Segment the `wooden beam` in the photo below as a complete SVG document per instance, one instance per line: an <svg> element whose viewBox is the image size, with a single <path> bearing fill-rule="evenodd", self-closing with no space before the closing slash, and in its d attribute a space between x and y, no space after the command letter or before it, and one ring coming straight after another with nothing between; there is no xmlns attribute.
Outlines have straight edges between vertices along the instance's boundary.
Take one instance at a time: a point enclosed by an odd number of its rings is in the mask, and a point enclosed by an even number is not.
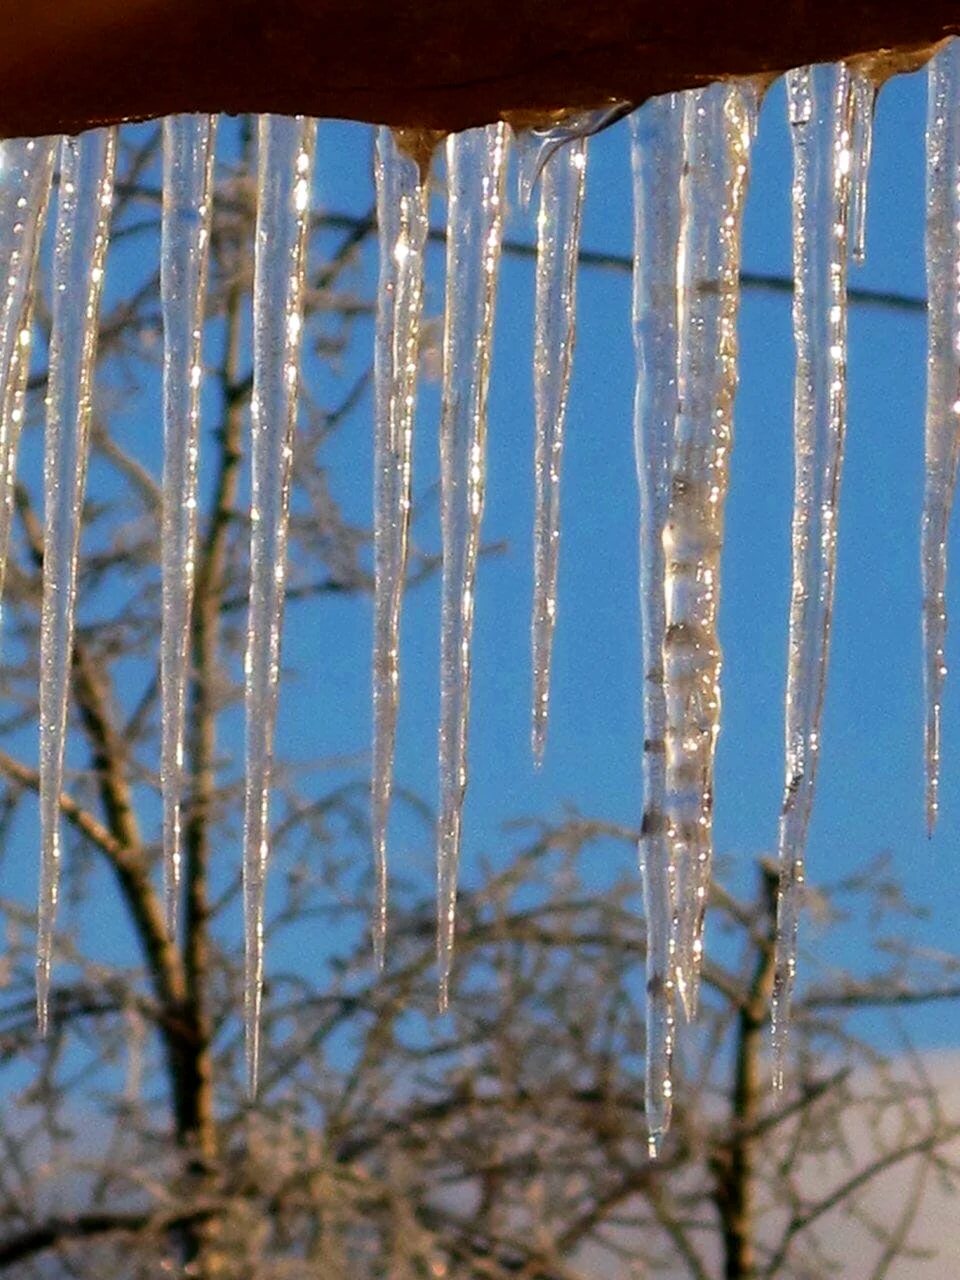
<svg viewBox="0 0 960 1280"><path fill-rule="evenodd" d="M4 6L0 59L0 137L77 131L96 124L189 111L302 113L451 131L501 118L545 118L557 110L629 101L730 76L776 73L806 63L892 50L891 69L916 65L946 36L960 33L959 0L675 0L392 0L18 0Z"/></svg>

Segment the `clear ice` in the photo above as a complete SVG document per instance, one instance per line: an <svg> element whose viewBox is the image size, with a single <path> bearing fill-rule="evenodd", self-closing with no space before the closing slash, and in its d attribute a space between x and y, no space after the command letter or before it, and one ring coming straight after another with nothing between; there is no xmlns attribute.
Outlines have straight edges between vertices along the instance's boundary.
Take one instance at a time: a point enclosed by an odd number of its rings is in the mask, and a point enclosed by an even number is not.
<svg viewBox="0 0 960 1280"><path fill-rule="evenodd" d="M535 763L542 763L548 721L551 655L557 608L557 586L560 531L560 480L565 424L575 336L576 280L587 155L587 139L577 139L555 151L543 167L538 218L534 358L535 436L534 589L532 628L533 699L532 704L532 746Z"/></svg>
<svg viewBox="0 0 960 1280"><path fill-rule="evenodd" d="M437 834L438 919L438 960L441 1010L446 1008L452 966L463 803L467 785L467 750L475 583L486 478L487 403L496 292L502 240L509 133L505 125L499 124L450 136L447 142L447 252L441 424L441 516L443 557L441 623L441 696L439 742L440 809Z"/></svg>
<svg viewBox="0 0 960 1280"><path fill-rule="evenodd" d="M689 1018L695 1014L702 954L703 927L711 874L715 750L720 727L721 693L721 650L717 630L724 507L729 480L737 374L737 321L740 293L741 230L756 109L755 95L749 87L720 84L683 94L683 133L679 236L676 255L677 321L677 411L670 464L669 504L663 531L666 611L663 653L666 719L665 748L666 822L669 857L678 877L677 990Z"/></svg>
<svg viewBox="0 0 960 1280"><path fill-rule="evenodd" d="M642 762L644 804L639 851L646 929L646 1015L645 1108L651 1155L656 1155L671 1121L676 1011L677 872L667 838L665 746L666 714L662 648L666 631L664 534L670 497L670 467L677 410L677 287L676 254L680 224L680 178L683 160L683 96L675 94L651 100L631 118L634 209L633 327L637 372L634 408L634 443L640 500L639 527L639 576L643 668L642 707L644 740Z"/></svg>
<svg viewBox="0 0 960 1280"><path fill-rule="evenodd" d="M373 939L377 966L383 968L387 918L387 826L392 785L399 690L399 640L411 504L411 469L424 281L424 253L428 228L428 194L426 181L416 161L401 150L390 129L382 127L377 131L375 161L380 267L375 345L374 598L372 830L376 875L376 897Z"/></svg>
<svg viewBox="0 0 960 1280"><path fill-rule="evenodd" d="M787 87L794 160L793 203L794 287L793 318L796 353L794 408L795 475L792 538L793 562L785 710L785 787L779 829L780 892L778 910L773 1008L774 1086L781 1089L791 999L795 981L799 915L803 897L805 845L814 796L828 660L835 577L838 504L846 426L847 272L851 187L854 98L849 68L839 65L800 69L787 74Z"/></svg>
<svg viewBox="0 0 960 1280"><path fill-rule="evenodd" d="M310 118L264 115L259 118L257 212L254 277L254 374L251 416L250 592L245 669L246 760L243 871L246 942L245 1009L247 1079L251 1097L257 1090L264 953L265 884L269 851L269 812L286 577L286 545L297 410L307 235L309 225L316 122Z"/></svg>
<svg viewBox="0 0 960 1280"><path fill-rule="evenodd" d="M12 513L17 459L32 335L31 319L33 286L57 150L55 137L0 142L0 262L6 263L6 275L0 295L0 602L2 598Z"/></svg>
<svg viewBox="0 0 960 1280"><path fill-rule="evenodd" d="M48 379L44 475L44 565L41 619L39 704L41 856L37 968L38 1016L42 1032L46 1029L61 856L60 810L74 626L77 569L101 296L109 234L116 142L116 131L110 128L63 139L60 152L60 180L53 268L53 310Z"/></svg>
<svg viewBox="0 0 960 1280"><path fill-rule="evenodd" d="M873 124L877 94L877 86L873 78L865 69L857 68L851 71L854 108L851 148L852 176L850 241L852 262L857 266L862 266L865 260L868 182L873 142Z"/></svg>
<svg viewBox="0 0 960 1280"><path fill-rule="evenodd" d="M724 508L736 387L740 226L749 168L757 95L752 87L719 84L650 101L632 120L634 210L633 330L638 370L633 422L639 490L645 794L639 852L647 923L647 1118L651 1152L657 1154L671 1117L678 1009L693 1016L703 947L703 917L711 884L713 767L720 717L721 652L716 631ZM775 1086L781 1084L795 972L804 854L815 790L835 579L837 514L846 420L847 259L863 262L876 83L866 62L793 70L787 77L794 176L795 478L773 1037ZM78 562L102 281L110 227L116 131L0 143L0 599L12 516L18 446L29 373L33 286L57 154L60 167L44 464L44 575L40 641L40 884L37 943L37 1014L46 1027L60 867L61 804ZM301 341L315 121L264 116L260 120L255 266L250 599L246 657L246 804L243 831L247 1072L256 1091L270 801ZM440 480L443 548L437 836L440 1004L447 1006L466 783L471 644L484 489L490 363L509 134L503 123L447 139L447 192L449 193ZM165 325L161 664L164 897L170 935L177 933L206 267L212 215L215 117L197 115L164 121L161 311ZM375 554L372 833L377 885L373 948L382 965L386 927L387 835L399 694L399 638L411 501L411 459L428 225L426 178L415 160L382 128L375 156L381 267L375 351ZM532 753L543 758L556 608L560 465L574 339L575 286L588 138L625 113L626 103L574 114L521 136L520 199L541 182L536 270L535 459ZM944 46L929 66L926 230L929 347L922 544L927 829L937 813L945 677L947 536L960 453L960 40Z"/></svg>
<svg viewBox="0 0 960 1280"><path fill-rule="evenodd" d="M163 127L163 201L160 270L164 341L163 396L164 465L161 544L162 560L161 701L162 709L161 781L163 801L164 892L168 932L176 938L181 876L181 818L185 716L191 652L190 635L196 548L200 389L202 377L201 353L212 198L213 162L216 118L209 115L183 115L166 118Z"/></svg>
<svg viewBox="0 0 960 1280"><path fill-rule="evenodd" d="M954 498L960 443L960 40L955 40L940 50L928 66L928 105L926 147L926 267L928 298L927 393L925 433L925 479L921 536L925 718L925 807L928 835L933 833L938 814L941 741L941 713L945 675L947 544L949 521Z"/></svg>
<svg viewBox="0 0 960 1280"><path fill-rule="evenodd" d="M580 145L623 117L630 109L630 104L621 103L602 108L572 113L558 123L542 128L534 128L521 131L517 138L517 190L520 206L525 209L529 206L534 189L549 162L558 152L572 144Z"/></svg>

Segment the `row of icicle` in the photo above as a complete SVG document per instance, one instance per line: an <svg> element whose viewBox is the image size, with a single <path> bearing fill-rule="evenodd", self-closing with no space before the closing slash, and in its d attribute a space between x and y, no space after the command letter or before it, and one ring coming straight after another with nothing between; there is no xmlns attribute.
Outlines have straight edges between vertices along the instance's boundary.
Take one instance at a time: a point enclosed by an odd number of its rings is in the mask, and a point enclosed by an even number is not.
<svg viewBox="0 0 960 1280"><path fill-rule="evenodd" d="M639 487L644 736L641 865L647 927L647 1116L653 1154L670 1124L676 1020L695 1016L712 858L713 766L720 721L721 653L717 635L721 553L736 390L741 225L760 95L753 85L720 84L651 101L631 119L635 209L633 319L637 366L634 430ZM798 69L786 77L794 166L795 493L774 1013L774 1080L779 1087L794 979L805 840L812 808L829 645L846 409L846 281L848 256L862 260L874 85L863 71L842 65ZM44 476L44 569L40 670L40 792L42 843L37 972L39 1020L46 1026L61 855L59 822L78 556L101 291L109 233L116 132L102 129L79 137L3 143L0 183L0 258L9 263L0 317L0 590L10 530L17 451L29 364L33 286L53 176L58 174ZM246 795L243 851L248 1076L256 1089L273 737L279 680L287 525L296 417L315 121L265 116L260 119L253 328L251 575L246 660ZM511 131L502 123L447 138L447 254L441 426L442 618L438 855L438 952L442 1006L450 983L467 759L472 625L485 483L486 407ZM217 118L205 114L164 121L161 286L164 333L163 622L161 639L163 858L168 928L175 936L180 895L184 733L195 559L202 341ZM377 962L383 964L387 916L387 836L399 688L399 640L411 500L411 469L428 221L427 176L387 129L377 131L375 163L380 261L375 357L375 602L372 826L377 892L373 937ZM574 337L576 276L589 135L624 112L614 107L521 137L521 197L539 181L534 367L535 477L532 746L539 763L545 744L558 567L560 470ZM922 549L928 826L936 820L944 673L946 540L960 447L960 41L953 41L930 62L927 152L928 389Z"/></svg>

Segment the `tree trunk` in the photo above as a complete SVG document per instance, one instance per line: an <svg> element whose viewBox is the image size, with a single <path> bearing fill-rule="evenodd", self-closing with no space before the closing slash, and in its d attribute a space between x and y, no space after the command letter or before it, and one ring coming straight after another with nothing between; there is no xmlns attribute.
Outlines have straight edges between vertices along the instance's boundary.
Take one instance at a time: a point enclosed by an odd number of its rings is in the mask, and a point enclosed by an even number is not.
<svg viewBox="0 0 960 1280"><path fill-rule="evenodd" d="M765 929L750 987L738 1016L731 1093L730 1122L724 1129L725 1140L712 1159L715 1187L714 1197L721 1223L725 1280L754 1280L757 1274L755 1243L755 1167L758 1138L756 1133L762 1103L767 1096L767 1084L763 1077L762 1056L770 1012L774 973L778 874L772 865L764 864L761 870L760 900L763 908Z"/></svg>

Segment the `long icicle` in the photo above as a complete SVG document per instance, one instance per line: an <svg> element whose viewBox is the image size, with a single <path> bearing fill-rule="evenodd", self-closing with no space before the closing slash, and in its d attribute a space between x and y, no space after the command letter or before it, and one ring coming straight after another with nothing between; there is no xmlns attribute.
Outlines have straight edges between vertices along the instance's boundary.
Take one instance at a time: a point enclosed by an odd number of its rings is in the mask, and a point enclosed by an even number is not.
<svg viewBox="0 0 960 1280"><path fill-rule="evenodd" d="M960 39L944 47L928 65L928 88L926 200L926 269L928 296L927 390L925 436L925 479L921 533L925 715L925 805L928 836L933 834L938 814L941 743L941 714L946 667L945 651L947 626L946 595L948 526L954 497L960 448Z"/></svg>
<svg viewBox="0 0 960 1280"><path fill-rule="evenodd" d="M711 874L715 752L720 726L722 659L718 627L723 522L733 435L733 408L737 385L737 339L741 234L757 99L752 87L719 84L684 94L683 153L677 257L678 341L678 408L671 466L669 508L664 534L666 622L662 657L666 692L666 776L667 838L678 879L677 989L688 1017L696 1015L705 918Z"/></svg>
<svg viewBox="0 0 960 1280"><path fill-rule="evenodd" d="M176 938L181 874L181 815L186 701L190 660L190 622L194 588L202 339L211 212L216 117L208 115L183 115L166 118L163 125L164 174L160 272L164 338L163 401L164 429L163 505L161 543L162 567L161 694L162 715L161 778L163 813L164 892L168 933Z"/></svg>
<svg viewBox="0 0 960 1280"><path fill-rule="evenodd" d="M63 139L60 156L60 183L54 255L54 293L48 381L44 481L44 546L40 657L40 785L41 863L38 929L37 982L38 1017L42 1033L46 1030L61 856L59 820L73 639L78 555L87 464L93 383L101 297L112 200L116 134L112 128Z"/></svg>
<svg viewBox="0 0 960 1280"><path fill-rule="evenodd" d="M417 162L401 150L391 130L381 126L376 135L375 171L380 254L380 270L375 348L375 399L374 550L375 568L374 611L372 827L376 879L376 899L373 940L376 964L384 967L387 918L387 827L392 786L399 689L399 645L401 610L406 573L411 498L412 450L424 281L424 252L428 228L428 190Z"/></svg>
<svg viewBox="0 0 960 1280"><path fill-rule="evenodd" d="M313 119L262 115L259 120L258 161L258 203L255 248L254 303L254 376L252 402L250 595L245 663L246 769L243 865L245 926L245 1021L248 1088L252 1097L257 1090L263 974L265 886L269 847L269 808L285 594L287 533L298 394L306 252L316 126Z"/></svg>
<svg viewBox="0 0 960 1280"><path fill-rule="evenodd" d="M852 261L858 267L863 265L866 257L866 231L868 184L873 144L873 125L877 94L877 84L866 68L858 67L851 69L854 110L851 150L852 175L850 244Z"/></svg>
<svg viewBox="0 0 960 1280"><path fill-rule="evenodd" d="M533 669L532 746L535 763L542 764L548 721L551 658L556 612L560 524L560 479L566 414L575 335L576 282L587 153L587 139L577 139L553 154L543 169L540 191L536 277L534 369L535 433L534 599L531 630Z"/></svg>
<svg viewBox="0 0 960 1280"><path fill-rule="evenodd" d="M7 264L0 299L0 602L2 598L13 506L15 477L31 342L31 301L39 250L49 199L58 140L52 138L0 142L0 262Z"/></svg>
<svg viewBox="0 0 960 1280"><path fill-rule="evenodd" d="M795 468L793 528L793 565L785 710L785 788L779 830L780 892L778 910L773 1011L774 1088L782 1088L790 1005L795 981L799 916L803 895L805 846L814 796L828 660L835 577L838 504L846 426L847 263L850 207L853 98L849 68L842 66L804 68L788 73L787 84L794 157L793 199L795 379L794 426Z"/></svg>
<svg viewBox="0 0 960 1280"><path fill-rule="evenodd" d="M452 966L463 803L467 784L467 751L474 593L486 475L486 415L496 290L502 241L505 178L509 135L506 125L498 124L452 136L447 141L448 220L441 432L441 514L443 555L441 645L441 698L439 744L440 808L437 836L439 993L441 1010L446 1008Z"/></svg>
<svg viewBox="0 0 960 1280"><path fill-rule="evenodd" d="M642 706L644 740L642 770L644 805L639 852L646 924L646 1014L645 1109L651 1156L656 1156L671 1121L676 1010L675 969L677 874L667 839L665 751L666 711L663 669L663 643L666 628L663 537L669 503L670 462L677 411L677 281L675 264L680 220L679 189L682 160L682 96L675 94L651 100L631 117L634 208L633 329L637 368L634 408L634 442L640 502L639 561L643 667Z"/></svg>

